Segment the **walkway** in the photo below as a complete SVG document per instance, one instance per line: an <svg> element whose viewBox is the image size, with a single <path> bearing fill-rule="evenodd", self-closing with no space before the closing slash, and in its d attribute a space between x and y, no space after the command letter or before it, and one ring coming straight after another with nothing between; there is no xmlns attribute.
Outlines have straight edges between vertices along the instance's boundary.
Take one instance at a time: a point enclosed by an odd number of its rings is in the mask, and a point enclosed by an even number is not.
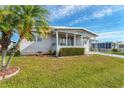
<svg viewBox="0 0 124 93"><path fill-rule="evenodd" d="M107 56L116 57L120 58L124 58L124 56L120 55L113 54L109 54L98 52L93 52L90 54L97 54Z"/></svg>

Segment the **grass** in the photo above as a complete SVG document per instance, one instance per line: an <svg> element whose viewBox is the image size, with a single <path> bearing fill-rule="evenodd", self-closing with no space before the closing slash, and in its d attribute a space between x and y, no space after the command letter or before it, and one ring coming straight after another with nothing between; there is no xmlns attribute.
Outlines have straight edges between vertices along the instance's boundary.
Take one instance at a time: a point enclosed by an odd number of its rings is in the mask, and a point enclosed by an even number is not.
<svg viewBox="0 0 124 93"><path fill-rule="evenodd" d="M17 75L5 80L0 81L0 86L1 88L5 87L12 88L14 87L15 88L19 87L24 88L30 88L34 87L37 88L41 87L48 88L60 87L67 88L72 88L91 87L124 87L124 59L109 57L97 55L94 55L90 56L83 56L58 58L50 57L44 57L28 56L16 57L14 58L11 66L17 66L21 68L21 70Z"/></svg>
<svg viewBox="0 0 124 93"><path fill-rule="evenodd" d="M124 55L124 52L106 52L109 54L115 54L120 55Z"/></svg>

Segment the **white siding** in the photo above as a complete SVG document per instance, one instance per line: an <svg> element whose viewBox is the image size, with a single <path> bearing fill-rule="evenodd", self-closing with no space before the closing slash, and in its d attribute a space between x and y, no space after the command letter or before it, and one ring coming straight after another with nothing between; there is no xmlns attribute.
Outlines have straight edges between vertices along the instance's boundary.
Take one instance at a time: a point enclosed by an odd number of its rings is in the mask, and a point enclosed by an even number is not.
<svg viewBox="0 0 124 93"><path fill-rule="evenodd" d="M35 42L28 41L25 39L24 38L20 44L20 51L21 51L29 46L33 43Z"/></svg>
<svg viewBox="0 0 124 93"><path fill-rule="evenodd" d="M85 39L87 40L84 40L84 42L85 54L88 54L89 53L90 45L89 46L90 42L89 44L89 39Z"/></svg>
<svg viewBox="0 0 124 93"><path fill-rule="evenodd" d="M21 42L20 49L22 55L31 54L35 54L40 51L40 52L45 53L46 53L50 50L54 51L58 50L56 48L56 40L55 31L59 32L72 33L77 35L81 35L81 37L77 37L76 41L75 39L76 43L77 46L63 46L66 47L84 47L86 51L84 52L89 52L89 48L90 48L89 44L89 40L90 38L94 38L95 36L90 33L89 33L85 31L73 29L64 29L66 30L62 29L58 29L56 30L52 30L52 33L49 34L47 38L43 39L43 40L38 42L37 40L37 42L33 41L35 42L30 42L26 40L24 40ZM39 36L38 33L35 32L34 34L36 37ZM84 38L88 38L86 41L86 43L84 43ZM62 46L59 45L60 49Z"/></svg>
<svg viewBox="0 0 124 93"><path fill-rule="evenodd" d="M40 52L45 53L47 53L51 48L52 44L51 35L50 35L46 38L45 38L40 42L32 42L34 43L30 42L31 43L30 45L26 45L29 43L29 41L22 42L21 45L22 48L23 46L23 50L21 47L21 52L22 55L30 54L34 54L40 51ZM24 47L25 46L25 49Z"/></svg>

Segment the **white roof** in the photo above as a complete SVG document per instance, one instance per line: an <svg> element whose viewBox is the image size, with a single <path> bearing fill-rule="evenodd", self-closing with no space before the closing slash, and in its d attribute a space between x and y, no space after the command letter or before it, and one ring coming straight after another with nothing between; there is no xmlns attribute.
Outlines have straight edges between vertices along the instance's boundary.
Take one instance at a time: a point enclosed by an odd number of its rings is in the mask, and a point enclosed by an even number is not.
<svg viewBox="0 0 124 93"><path fill-rule="evenodd" d="M81 27L72 27L60 26L50 26L51 28L56 29L72 29L83 30L96 36L97 36L97 34L85 28Z"/></svg>

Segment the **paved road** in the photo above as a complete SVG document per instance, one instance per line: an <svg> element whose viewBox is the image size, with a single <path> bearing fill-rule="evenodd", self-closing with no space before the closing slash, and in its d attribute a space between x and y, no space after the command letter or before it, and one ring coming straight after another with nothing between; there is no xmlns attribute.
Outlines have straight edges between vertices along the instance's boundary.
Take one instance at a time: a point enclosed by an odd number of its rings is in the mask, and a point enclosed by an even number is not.
<svg viewBox="0 0 124 93"><path fill-rule="evenodd" d="M120 58L124 58L124 56L120 55L113 54L109 54L98 52L93 52L93 54L98 54L106 56L116 57Z"/></svg>

